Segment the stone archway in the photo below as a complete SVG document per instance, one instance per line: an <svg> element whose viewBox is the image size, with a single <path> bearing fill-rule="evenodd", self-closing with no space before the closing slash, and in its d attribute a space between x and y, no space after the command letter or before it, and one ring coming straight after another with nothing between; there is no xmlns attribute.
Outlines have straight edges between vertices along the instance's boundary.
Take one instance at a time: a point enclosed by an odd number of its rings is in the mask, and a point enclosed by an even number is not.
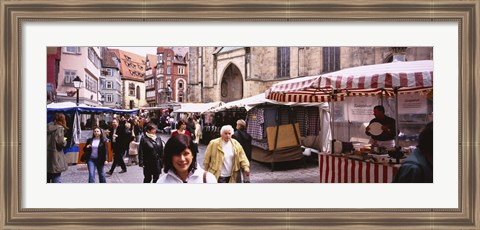
<svg viewBox="0 0 480 230"><path fill-rule="evenodd" d="M222 102L228 102L238 100L243 98L243 77L240 71L236 65L232 64L230 64L226 69L223 74L221 84L221 92L220 97Z"/></svg>

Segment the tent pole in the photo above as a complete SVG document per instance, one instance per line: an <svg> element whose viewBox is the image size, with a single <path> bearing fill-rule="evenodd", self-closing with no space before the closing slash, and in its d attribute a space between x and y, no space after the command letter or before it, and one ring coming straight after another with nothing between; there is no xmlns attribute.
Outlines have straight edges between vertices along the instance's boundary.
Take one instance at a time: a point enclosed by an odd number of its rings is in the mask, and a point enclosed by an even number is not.
<svg viewBox="0 0 480 230"><path fill-rule="evenodd" d="M331 127L332 133L331 150L331 154L335 153L334 152L334 144L336 140L335 141L334 121L334 117L335 111L334 113L335 107L334 108L335 104L337 90L335 88L332 92L332 102L331 119Z"/></svg>
<svg viewBox="0 0 480 230"><path fill-rule="evenodd" d="M395 103L396 111L395 116L396 114L395 121L395 149L397 158L396 159L396 163L399 164L399 155L401 147L399 146L398 139L398 128L399 130L398 123L399 125L398 116L399 112L398 111L398 91L399 87L394 87Z"/></svg>
<svg viewBox="0 0 480 230"><path fill-rule="evenodd" d="M381 93L380 92L381 105L383 106L384 105L383 94L383 89Z"/></svg>
<svg viewBox="0 0 480 230"><path fill-rule="evenodd" d="M348 133L347 142L350 142L351 140L351 122L349 114L350 114L349 111L350 111L349 108L350 101L346 101L348 102L343 104L346 104L347 110L347 117Z"/></svg>

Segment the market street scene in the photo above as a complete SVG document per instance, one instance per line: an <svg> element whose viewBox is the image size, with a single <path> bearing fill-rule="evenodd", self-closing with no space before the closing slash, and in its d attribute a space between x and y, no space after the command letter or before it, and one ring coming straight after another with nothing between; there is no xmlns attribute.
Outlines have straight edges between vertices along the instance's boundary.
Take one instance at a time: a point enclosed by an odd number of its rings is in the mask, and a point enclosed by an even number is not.
<svg viewBox="0 0 480 230"><path fill-rule="evenodd" d="M47 47L47 142L46 159L47 183L433 183L433 47L157 47Z"/></svg>

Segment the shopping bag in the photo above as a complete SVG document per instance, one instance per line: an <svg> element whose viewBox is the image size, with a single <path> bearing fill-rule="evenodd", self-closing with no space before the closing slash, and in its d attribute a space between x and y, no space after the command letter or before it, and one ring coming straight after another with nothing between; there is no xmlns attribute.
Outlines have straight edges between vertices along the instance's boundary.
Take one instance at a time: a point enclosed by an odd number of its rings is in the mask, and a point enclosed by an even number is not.
<svg viewBox="0 0 480 230"><path fill-rule="evenodd" d="M134 141L131 141L129 145L129 155L132 155L133 156L138 154L138 149L139 143Z"/></svg>

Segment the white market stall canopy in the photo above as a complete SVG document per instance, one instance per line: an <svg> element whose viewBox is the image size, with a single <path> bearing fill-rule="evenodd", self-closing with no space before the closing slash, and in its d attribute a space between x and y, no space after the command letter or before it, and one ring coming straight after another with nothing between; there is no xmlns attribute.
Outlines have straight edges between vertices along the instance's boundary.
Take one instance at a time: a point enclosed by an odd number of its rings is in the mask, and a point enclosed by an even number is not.
<svg viewBox="0 0 480 230"><path fill-rule="evenodd" d="M330 101L334 93L336 95L335 100L341 100L346 96L376 95L386 93L386 95L392 96L396 87L399 93L407 93L421 91L433 88L433 60L422 60L424 61L396 62L383 64L369 65L349 68L334 72L320 75L293 79L274 84L271 88L266 91L266 98L282 102L315 102Z"/></svg>
<svg viewBox="0 0 480 230"><path fill-rule="evenodd" d="M220 106L224 104L223 102L212 102L210 103L187 103L181 104L181 108L174 111L172 112L179 113L201 113L205 112L210 109Z"/></svg>
<svg viewBox="0 0 480 230"><path fill-rule="evenodd" d="M210 109L209 112L218 112L227 110L232 109L240 108L244 108L248 111L256 105L260 104L271 101L267 99L266 100L264 92L262 93L257 95L238 100L229 102L222 105L218 107Z"/></svg>
<svg viewBox="0 0 480 230"><path fill-rule="evenodd" d="M225 103L224 105L208 110L208 112L219 112L234 109L241 108L245 108L247 112L248 111L258 105L263 104L275 104L279 105L298 106L317 106L324 103L306 103L284 102L280 102L272 100L266 99L265 97L265 93L261 93L256 95L242 99Z"/></svg>

